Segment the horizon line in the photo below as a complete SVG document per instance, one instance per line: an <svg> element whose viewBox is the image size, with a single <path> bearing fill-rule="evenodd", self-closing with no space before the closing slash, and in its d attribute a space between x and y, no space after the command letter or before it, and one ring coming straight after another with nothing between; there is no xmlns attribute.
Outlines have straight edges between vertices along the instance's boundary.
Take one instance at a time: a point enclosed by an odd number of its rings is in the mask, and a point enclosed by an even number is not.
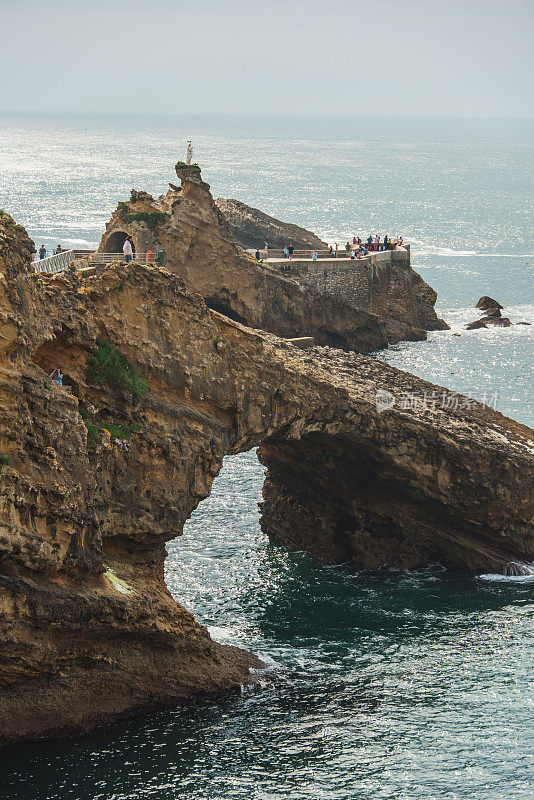
<svg viewBox="0 0 534 800"><path fill-rule="evenodd" d="M109 117L130 116L149 117L154 116L177 117L217 117L234 118L251 117L259 119L314 119L363 120L497 120L534 120L534 114L526 115L500 115L422 114L407 115L403 114L372 114L362 115L289 113L275 112L271 113L259 112L230 112L193 111L189 112L159 111L134 111L54 110L10 109L0 109L0 115L11 115L70 116L82 116Z"/></svg>

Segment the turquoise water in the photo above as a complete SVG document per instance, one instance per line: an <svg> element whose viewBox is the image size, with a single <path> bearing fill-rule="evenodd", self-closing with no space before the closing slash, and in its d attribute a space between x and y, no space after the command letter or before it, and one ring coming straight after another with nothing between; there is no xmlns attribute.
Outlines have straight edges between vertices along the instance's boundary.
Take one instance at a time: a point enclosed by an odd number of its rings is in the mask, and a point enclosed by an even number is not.
<svg viewBox="0 0 534 800"><path fill-rule="evenodd" d="M260 687L111 725L92 735L1 751L2 798L101 800L255 798L266 800L401 798L405 800L533 798L533 577L467 576L444 572L438 565L423 572L388 576L354 575L269 544L259 529L256 503L261 497L262 470L253 452L227 459L210 497L195 511L183 537L168 544L167 578L172 594L209 627L214 638L256 651L270 664ZM0 118L1 205L25 225L39 244L96 244L112 206L135 186L158 194L172 178L171 164L182 155L177 146L190 136L215 196L234 196L342 242L352 232L400 232L412 241L413 263L439 292L439 311L462 336L434 332L427 342L398 345L378 356L458 391L498 393L497 408L532 425L532 327L465 333L463 323L478 316L471 306L486 292L503 302L513 321L533 319L532 268L534 261L532 202L533 123L465 122L137 118L52 120L40 117Z"/></svg>

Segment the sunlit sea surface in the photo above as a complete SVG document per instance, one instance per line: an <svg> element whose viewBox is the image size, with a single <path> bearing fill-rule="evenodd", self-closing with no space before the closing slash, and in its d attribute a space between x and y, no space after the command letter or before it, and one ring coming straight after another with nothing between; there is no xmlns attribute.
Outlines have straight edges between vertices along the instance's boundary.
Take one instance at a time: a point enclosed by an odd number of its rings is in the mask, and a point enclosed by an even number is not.
<svg viewBox="0 0 534 800"><path fill-rule="evenodd" d="M253 452L227 459L211 495L195 512L182 537L168 544L167 581L174 596L208 626L214 639L256 651L269 664L259 687L110 725L92 735L13 748L0 752L0 797L39 800L185 800L292 799L508 800L534 798L533 577L463 576L434 567L410 574L356 575L269 544L259 529L257 503L261 496L262 471ZM438 312L451 324L451 331L431 333L425 342L400 344L376 355L397 366L489 403L515 419L533 425L532 348L534 326L466 332L464 325L479 315L472 307L483 293L499 299L512 322L533 321L534 214L532 205L534 123L525 121L306 120L199 117L48 118L0 116L0 204L25 226L38 245L96 246L116 201L128 199L130 187L163 194L188 137L215 196L235 197L342 244L355 233L402 233L412 245L412 264L438 292Z"/></svg>

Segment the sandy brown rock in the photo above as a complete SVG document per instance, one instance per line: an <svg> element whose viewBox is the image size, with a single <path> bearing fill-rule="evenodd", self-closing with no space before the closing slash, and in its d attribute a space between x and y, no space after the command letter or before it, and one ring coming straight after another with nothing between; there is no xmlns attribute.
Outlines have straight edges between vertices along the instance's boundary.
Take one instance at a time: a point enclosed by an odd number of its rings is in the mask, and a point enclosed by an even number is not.
<svg viewBox="0 0 534 800"><path fill-rule="evenodd" d="M116 264L83 277L69 272L37 276L29 271L30 239L11 222L0 226L0 454L9 459L0 475L0 742L82 729L113 716L239 685L250 678L249 667L259 664L253 655L217 644L191 614L171 598L164 581L165 542L178 536L194 508L208 495L225 455L261 446L261 459L269 467L261 523L273 539L313 552L330 561L348 561L357 567L414 566L437 560L470 570L507 568L508 562L534 559L532 520L532 430L474 404L425 409L401 405L401 397L445 391L371 358L320 348L304 351L272 335L250 330L212 310L175 275L163 268ZM140 399L89 379L88 362L98 339L113 343L147 382L150 390ZM94 447L88 446L82 406L104 427L137 425L125 440L103 432ZM376 410L377 390L392 392L397 402L387 411ZM55 386L47 376L54 366L62 366L65 387Z"/></svg>
<svg viewBox="0 0 534 800"><path fill-rule="evenodd" d="M328 345L359 352L368 352L405 339L425 339L427 330L448 329L447 323L437 317L434 307L437 295L410 266L393 266L376 277L371 296L345 298L336 293L325 292L282 275L276 266L266 263L259 264L237 246L226 218L216 205L198 167L176 169L182 185L178 192L172 185L166 196L154 200L145 193L133 192L130 202L120 204L107 225L99 250L106 252L120 251L125 234L131 235L137 252L163 252L165 268L181 277L190 291L199 293L210 307L245 325L268 331L285 338L313 336L317 344Z"/></svg>

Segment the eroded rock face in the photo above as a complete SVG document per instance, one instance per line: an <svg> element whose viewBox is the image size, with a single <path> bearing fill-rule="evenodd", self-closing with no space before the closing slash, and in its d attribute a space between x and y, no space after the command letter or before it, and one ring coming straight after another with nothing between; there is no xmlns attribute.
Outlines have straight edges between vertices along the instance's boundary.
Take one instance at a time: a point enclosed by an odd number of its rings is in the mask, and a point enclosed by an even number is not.
<svg viewBox="0 0 534 800"><path fill-rule="evenodd" d="M30 242L22 228L0 224L0 453L2 460L0 495L0 742L82 729L115 715L235 686L249 679L249 668L258 663L252 654L213 642L206 629L170 597L163 577L165 542L179 535L192 510L208 495L225 455L261 446L261 458L268 468L262 524L273 539L313 552L330 561L349 561L358 567L411 566L438 560L469 569L498 569L509 561L533 559L532 494L527 489L532 471L532 430L481 407L404 409L397 403L387 411L376 410L376 390L419 395L440 389L370 358L319 348L304 351L272 335L250 330L209 309L201 297L188 292L180 277L162 268L115 264L84 277L68 272L48 276L29 272ZM114 344L147 382L150 390L140 399L89 378L88 362L98 339ZM105 428L91 447L82 413ZM65 386L56 386L47 376L56 365L62 368ZM111 433L119 425L131 432L123 440Z"/></svg>
<svg viewBox="0 0 534 800"><path fill-rule="evenodd" d="M237 243L245 249L250 248L258 248L263 249L266 241L270 249L282 249L290 245L297 249L317 250L328 249L328 245L310 231L295 224L284 222L266 214L258 209L249 206L239 200L218 198L215 202L228 224Z"/></svg>
<svg viewBox="0 0 534 800"><path fill-rule="evenodd" d="M190 291L200 293L210 307L245 325L268 331L285 338L314 336L316 343L361 352L376 350L403 339L425 339L427 330L448 328L447 324L438 318L434 309L437 295L410 266L394 267L376 276L371 296L346 298L306 286L284 276L273 265L257 263L237 246L225 217L213 200L208 185L202 181L199 167L176 168L182 187L172 186L167 194L155 200L145 193L133 192L131 202L120 203L107 226L98 250L106 252L120 252L125 234L132 235L136 252L164 251L166 268L181 277Z"/></svg>

